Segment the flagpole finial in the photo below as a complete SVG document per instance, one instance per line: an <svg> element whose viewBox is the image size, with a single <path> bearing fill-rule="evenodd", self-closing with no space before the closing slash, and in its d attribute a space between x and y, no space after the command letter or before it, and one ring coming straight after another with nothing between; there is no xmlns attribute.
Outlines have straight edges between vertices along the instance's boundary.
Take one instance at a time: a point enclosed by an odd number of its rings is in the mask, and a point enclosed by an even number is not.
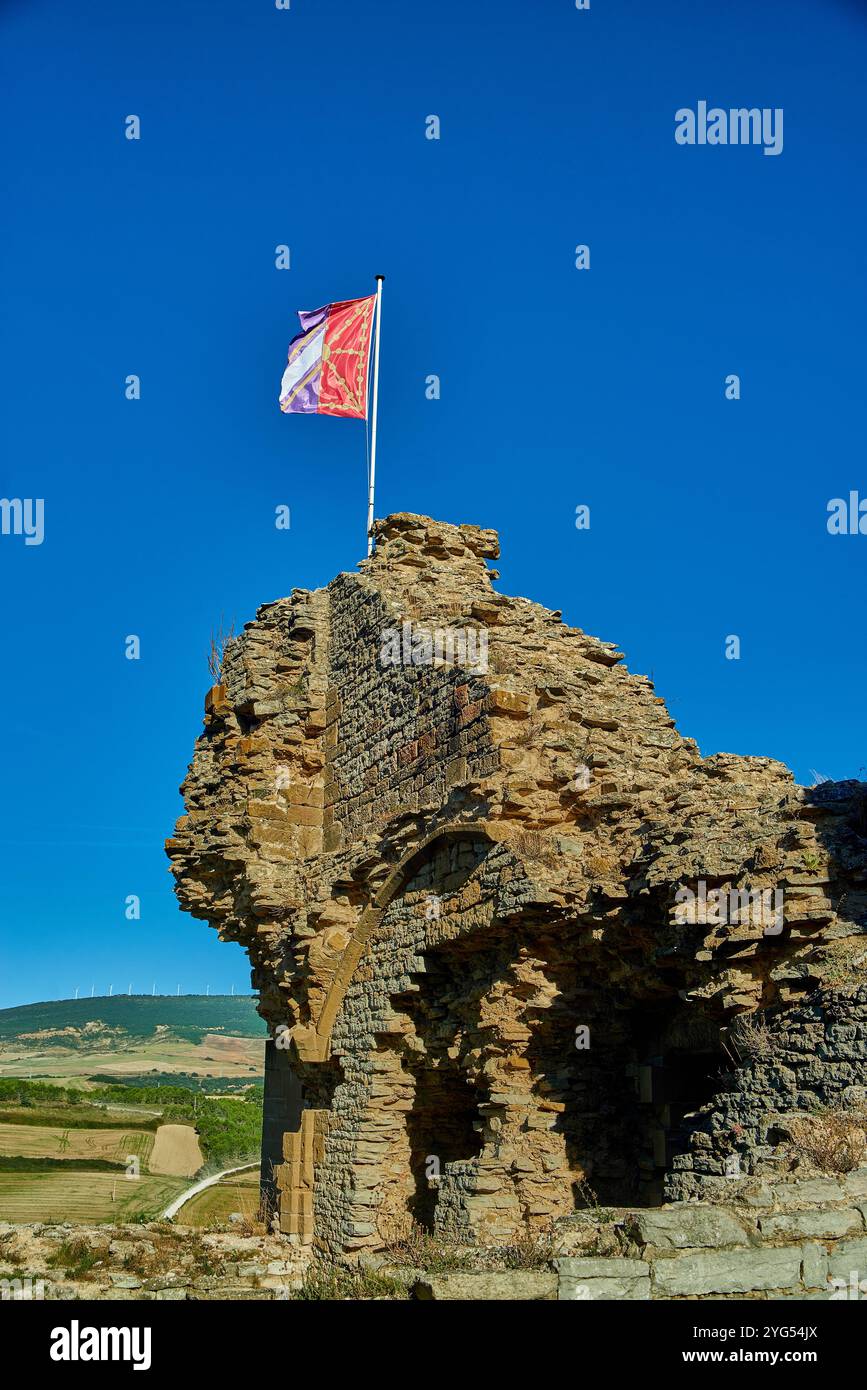
<svg viewBox="0 0 867 1390"><path fill-rule="evenodd" d="M374 278L378 281L384 281L385 277L383 274L376 274Z"/></svg>

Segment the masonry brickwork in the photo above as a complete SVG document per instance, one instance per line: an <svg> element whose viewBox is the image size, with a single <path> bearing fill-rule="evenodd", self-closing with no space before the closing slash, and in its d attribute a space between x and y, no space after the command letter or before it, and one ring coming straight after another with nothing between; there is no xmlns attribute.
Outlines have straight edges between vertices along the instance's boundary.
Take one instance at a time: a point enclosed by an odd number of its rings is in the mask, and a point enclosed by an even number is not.
<svg viewBox="0 0 867 1390"><path fill-rule="evenodd" d="M266 604L225 651L221 681L206 696L205 721L183 789L186 811L167 845L181 905L248 950L261 1006L301 1101L286 1108L282 1159L274 1174L281 1228L332 1259L356 1259L385 1248L417 1221L447 1239L491 1245L550 1228L593 1194L620 1206L683 1199L723 1200L734 1172L750 1177L792 1166L790 1117L825 1107L859 1107L867 1080L867 859L867 787L858 781L800 788L783 765L765 757L702 756L679 731L648 678L629 673L617 648L564 623L559 612L494 591L497 534L402 513L377 523L375 554L327 586ZM683 897L716 890L729 911L684 911ZM285 1083L266 1096L269 1134L280 1131ZM784 906L776 923L749 905L780 892Z"/></svg>

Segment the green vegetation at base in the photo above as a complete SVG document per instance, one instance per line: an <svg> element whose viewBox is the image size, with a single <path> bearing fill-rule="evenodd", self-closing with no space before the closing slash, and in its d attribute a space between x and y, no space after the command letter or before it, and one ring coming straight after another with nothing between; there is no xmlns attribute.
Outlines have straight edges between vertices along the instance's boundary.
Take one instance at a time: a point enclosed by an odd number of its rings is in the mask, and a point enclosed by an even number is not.
<svg viewBox="0 0 867 1390"><path fill-rule="evenodd" d="M69 1278L80 1277L88 1272L99 1262L100 1252L89 1245L86 1241L79 1238L62 1243L54 1254L48 1258L47 1263L50 1267L62 1269Z"/></svg>
<svg viewBox="0 0 867 1390"><path fill-rule="evenodd" d="M290 1295L292 1300L310 1301L380 1300L384 1299L404 1301L410 1299L410 1284L375 1270L348 1271L344 1270L333 1271L316 1268L309 1273L301 1288Z"/></svg>

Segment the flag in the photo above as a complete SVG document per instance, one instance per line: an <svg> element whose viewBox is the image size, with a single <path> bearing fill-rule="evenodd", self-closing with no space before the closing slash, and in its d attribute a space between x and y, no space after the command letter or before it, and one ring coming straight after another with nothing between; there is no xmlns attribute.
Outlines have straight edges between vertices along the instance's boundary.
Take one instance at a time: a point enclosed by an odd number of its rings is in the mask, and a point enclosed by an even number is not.
<svg viewBox="0 0 867 1390"><path fill-rule="evenodd" d="M297 311L302 331L291 342L280 392L280 409L285 413L318 413L365 419L367 415L367 389L373 316L376 294L360 299L332 303L314 311Z"/></svg>

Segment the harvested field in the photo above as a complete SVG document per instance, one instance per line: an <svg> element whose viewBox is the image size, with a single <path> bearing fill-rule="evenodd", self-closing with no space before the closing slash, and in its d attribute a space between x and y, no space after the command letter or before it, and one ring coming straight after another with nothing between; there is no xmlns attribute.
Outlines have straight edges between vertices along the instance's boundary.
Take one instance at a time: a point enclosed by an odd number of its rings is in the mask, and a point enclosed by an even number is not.
<svg viewBox="0 0 867 1390"><path fill-rule="evenodd" d="M0 1220L12 1222L64 1222L81 1223L122 1222L141 1217L154 1218L186 1185L186 1179L163 1176L142 1176L135 1180L103 1172L62 1172L53 1170L43 1173L0 1173Z"/></svg>
<svg viewBox="0 0 867 1390"><path fill-rule="evenodd" d="M141 1161L142 1167L146 1167L154 1142L154 1134L146 1130L128 1130L121 1128L89 1129L0 1123L0 1155L60 1159L102 1159L123 1164L129 1155L137 1155Z"/></svg>
<svg viewBox="0 0 867 1390"><path fill-rule="evenodd" d="M165 1124L158 1128L148 1164L149 1170L152 1174L192 1177L202 1167L203 1159L196 1132L191 1126L177 1124Z"/></svg>

